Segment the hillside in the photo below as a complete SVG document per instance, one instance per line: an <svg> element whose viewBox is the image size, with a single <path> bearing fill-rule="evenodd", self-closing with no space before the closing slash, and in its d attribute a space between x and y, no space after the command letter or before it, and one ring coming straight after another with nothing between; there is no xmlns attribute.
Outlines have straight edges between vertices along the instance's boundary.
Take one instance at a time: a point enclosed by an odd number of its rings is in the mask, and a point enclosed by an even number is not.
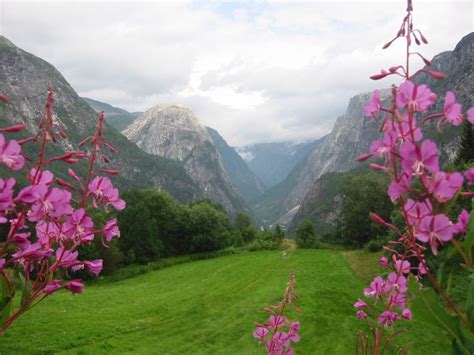
<svg viewBox="0 0 474 355"><path fill-rule="evenodd" d="M279 252L259 252L234 255L179 265L153 272L127 280L95 286L87 286L83 295L57 294L16 321L2 339L2 354L67 352L72 353L99 353L234 354L251 354L265 352L252 336L256 321L264 322L268 314L263 311L264 307L277 301L284 291L290 270L295 271L301 313L293 317L301 321L301 341L294 346L297 354L348 354L354 352L355 334L364 324L355 317L353 303L360 297L365 283L357 277L341 253L321 250L298 250L285 257ZM400 337L402 344L417 340L412 346L411 354L447 354L451 345L418 317L407 334Z"/></svg>
<svg viewBox="0 0 474 355"><path fill-rule="evenodd" d="M0 93L8 97L11 103L4 108L0 117L0 125L5 126L15 123L24 123L30 132L34 132L44 107L48 87L52 87L55 91L55 109L58 121L62 124L69 135L68 141L64 142L58 149L66 150L77 149L77 143L84 138L91 135L96 125L97 119L97 113L84 101L78 95L62 75L49 63L17 47L4 37L0 35ZM153 187L165 190L181 201L191 201L202 196L201 192L186 173L181 164L175 161L159 157L155 157L144 152L114 129L106 124L104 130L104 135L111 144L119 148L120 152L113 157L113 163L115 167L121 170L122 174L114 178L116 184L122 188L136 188Z"/></svg>
<svg viewBox="0 0 474 355"><path fill-rule="evenodd" d="M244 200L248 202L260 197L265 192L265 186L256 175L255 173L250 170L247 164L235 150L234 148L230 147L220 134L215 130L209 127L205 127L222 159L223 165L229 176L232 183L237 189Z"/></svg>

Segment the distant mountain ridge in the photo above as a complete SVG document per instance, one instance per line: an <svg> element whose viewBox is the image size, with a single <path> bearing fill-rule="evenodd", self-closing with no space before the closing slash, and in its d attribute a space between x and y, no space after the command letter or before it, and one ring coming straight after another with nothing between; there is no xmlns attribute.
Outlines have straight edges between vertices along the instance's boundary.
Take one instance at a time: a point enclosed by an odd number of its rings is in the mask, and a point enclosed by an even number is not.
<svg viewBox="0 0 474 355"><path fill-rule="evenodd" d="M201 124L197 116L189 109L182 106L173 105L158 105L146 111L133 122L123 133L127 137L145 151L151 154L179 161L183 164L187 173L200 188L205 197L222 205L231 215L245 209L244 204L238 192L232 183L223 165L223 161L208 132Z"/></svg>
<svg viewBox="0 0 474 355"><path fill-rule="evenodd" d="M100 101L95 100L90 98L82 97L82 99L88 103L97 113L103 111L106 121L113 127L120 132L129 126L136 118L142 114L142 112L135 112L131 113L125 110Z"/></svg>
<svg viewBox="0 0 474 355"><path fill-rule="evenodd" d="M293 168L313 150L317 145L321 144L324 138L309 142L296 144L289 142L280 142L260 143L237 148L238 153L247 161L249 167L268 188L275 186L285 179Z"/></svg>

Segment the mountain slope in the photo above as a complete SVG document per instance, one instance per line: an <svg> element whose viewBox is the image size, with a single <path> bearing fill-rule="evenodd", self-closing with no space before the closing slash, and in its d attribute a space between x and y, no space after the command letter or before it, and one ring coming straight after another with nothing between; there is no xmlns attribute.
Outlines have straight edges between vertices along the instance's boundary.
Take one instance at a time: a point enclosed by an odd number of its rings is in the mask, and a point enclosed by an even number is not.
<svg viewBox="0 0 474 355"><path fill-rule="evenodd" d="M76 149L79 141L93 133L97 120L97 114L85 101L81 99L65 79L52 65L37 57L18 48L4 37L0 35L0 93L8 97L12 103L3 108L0 118L0 125L4 126L13 123L24 123L30 132L34 132L44 107L48 87L52 87L55 92L55 109L58 121L63 125L70 138L57 149L67 150ZM122 174L114 178L115 183L123 188L136 188L153 187L168 191L176 198L182 201L191 201L202 196L201 192L186 173L181 164L171 160L153 156L142 151L135 145L106 123L104 130L105 137L113 145L119 148L120 152L112 157L114 166L121 170Z"/></svg>
<svg viewBox="0 0 474 355"><path fill-rule="evenodd" d="M206 197L224 206L229 213L233 214L244 208L243 204L237 191L232 184L228 175L223 166L222 159L215 147L206 129L200 124L199 120L192 111L184 107L176 105L158 105L144 112L122 133L148 153L182 162L187 173L200 188Z"/></svg>
<svg viewBox="0 0 474 355"><path fill-rule="evenodd" d="M118 131L122 131L130 125L142 112L137 112L131 113L123 109L99 101L84 97L81 98L88 103L96 112L104 111L104 116L107 122Z"/></svg>
<svg viewBox="0 0 474 355"><path fill-rule="evenodd" d="M209 127L205 127L212 140L214 145L222 158L223 165L229 176L231 181L245 201L249 202L261 196L265 192L265 187L261 181L258 178L255 173L250 170L247 164L235 150L234 148L230 147L217 131Z"/></svg>
<svg viewBox="0 0 474 355"><path fill-rule="evenodd" d="M324 138L307 143L295 144L287 142L282 142L262 143L238 148L238 152L247 162L250 169L256 174L266 187L270 188L280 183L287 177L291 170L313 150L317 145L321 144Z"/></svg>

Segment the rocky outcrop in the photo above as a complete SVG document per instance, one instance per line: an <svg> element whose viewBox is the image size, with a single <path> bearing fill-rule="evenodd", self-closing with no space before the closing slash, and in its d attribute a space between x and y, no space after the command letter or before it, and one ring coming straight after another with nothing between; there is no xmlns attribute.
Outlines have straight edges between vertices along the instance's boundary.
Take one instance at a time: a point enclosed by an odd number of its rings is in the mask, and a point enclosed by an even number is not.
<svg viewBox="0 0 474 355"><path fill-rule="evenodd" d="M190 109L177 105L158 105L145 112L134 121L123 133L127 137L145 151L151 154L179 161L183 164L187 173L203 192L205 197L222 205L229 213L234 214L238 211L243 209L243 204L237 191L232 184L228 175L223 166L222 159L215 147L210 136L197 117Z"/></svg>
<svg viewBox="0 0 474 355"><path fill-rule="evenodd" d="M0 93L10 98L10 104L3 108L0 117L0 125L4 126L13 123L24 123L30 132L34 132L41 117L47 93L48 87L52 87L55 93L55 102L54 106L58 122L63 125L69 136L68 140L61 142L61 150L77 149L77 143L94 132L97 120L97 113L83 100L79 96L65 79L52 65L41 59L20 49L4 37L0 35ZM191 201L203 196L200 190L187 174L179 162L160 157L153 156L144 152L114 129L106 124L104 129L104 133L110 143L121 150L112 157L114 166L121 170L121 174L113 179L116 184L124 188L148 188L153 187L170 192L173 196L181 201ZM52 165L52 169L59 169Z"/></svg>

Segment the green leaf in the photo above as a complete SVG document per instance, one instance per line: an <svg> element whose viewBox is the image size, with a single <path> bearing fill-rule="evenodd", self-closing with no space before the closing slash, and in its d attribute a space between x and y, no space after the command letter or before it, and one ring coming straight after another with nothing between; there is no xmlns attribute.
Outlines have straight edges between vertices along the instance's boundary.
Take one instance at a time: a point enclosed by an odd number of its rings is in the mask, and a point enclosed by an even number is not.
<svg viewBox="0 0 474 355"><path fill-rule="evenodd" d="M432 288L426 288L421 290L415 278L411 275L409 282L409 292L412 297L412 308L414 315L439 328L448 336L451 341L456 339L458 347L462 343L459 332L459 317L450 315L445 307L439 302L438 296Z"/></svg>
<svg viewBox="0 0 474 355"><path fill-rule="evenodd" d="M470 277L471 279L468 290L467 295L465 306L468 319L471 324L474 324L474 274L471 274Z"/></svg>

